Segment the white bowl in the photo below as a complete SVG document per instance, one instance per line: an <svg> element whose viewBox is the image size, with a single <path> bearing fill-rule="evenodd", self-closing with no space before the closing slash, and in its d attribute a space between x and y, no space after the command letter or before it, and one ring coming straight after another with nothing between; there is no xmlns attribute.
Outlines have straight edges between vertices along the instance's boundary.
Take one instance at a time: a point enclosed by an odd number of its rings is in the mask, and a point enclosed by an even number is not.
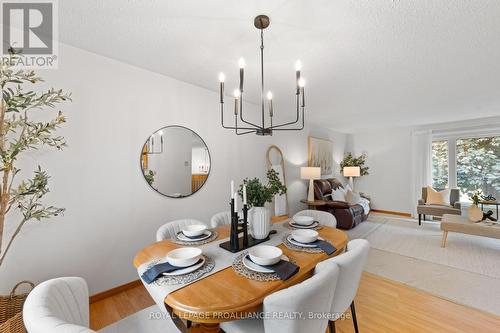
<svg viewBox="0 0 500 333"><path fill-rule="evenodd" d="M291 233L293 239L301 243L311 243L317 240L318 238L318 232L314 230L306 229L302 229L300 230L295 230Z"/></svg>
<svg viewBox="0 0 500 333"><path fill-rule="evenodd" d="M249 249L249 255L251 260L255 263L259 265L271 265L275 264L279 262L283 253L281 249L277 247L273 246L265 245L259 245L261 246L256 246Z"/></svg>
<svg viewBox="0 0 500 333"><path fill-rule="evenodd" d="M198 248L192 247L183 247L185 248L180 248L170 251L167 255L167 261L172 265L178 267L185 267L190 266L198 262L202 254L202 250Z"/></svg>
<svg viewBox="0 0 500 333"><path fill-rule="evenodd" d="M207 228L208 227L202 224L195 224L193 225L188 225L182 228L182 232L185 233L183 234L189 237L195 237L199 236L203 234Z"/></svg>
<svg viewBox="0 0 500 333"><path fill-rule="evenodd" d="M301 225L308 226L314 223L314 218L309 216L295 216L293 219L293 221L297 224Z"/></svg>

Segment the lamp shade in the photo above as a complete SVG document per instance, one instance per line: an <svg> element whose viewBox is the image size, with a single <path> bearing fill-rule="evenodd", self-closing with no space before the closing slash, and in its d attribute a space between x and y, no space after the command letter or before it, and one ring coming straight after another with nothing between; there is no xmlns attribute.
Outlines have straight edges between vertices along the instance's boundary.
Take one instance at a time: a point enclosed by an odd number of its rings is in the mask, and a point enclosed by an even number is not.
<svg viewBox="0 0 500 333"><path fill-rule="evenodd" d="M346 177L359 177L360 175L360 167L358 166L354 166L352 167L344 167L343 170L343 175Z"/></svg>
<svg viewBox="0 0 500 333"><path fill-rule="evenodd" d="M301 179L310 179L308 180L315 179L320 179L321 175L321 168L319 167L301 167L300 172Z"/></svg>

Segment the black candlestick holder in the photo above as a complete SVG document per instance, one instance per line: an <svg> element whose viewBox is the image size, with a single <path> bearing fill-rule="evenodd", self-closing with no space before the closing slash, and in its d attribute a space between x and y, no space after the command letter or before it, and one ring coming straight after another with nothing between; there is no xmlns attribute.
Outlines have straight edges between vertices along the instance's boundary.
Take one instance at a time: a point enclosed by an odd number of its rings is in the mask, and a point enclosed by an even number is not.
<svg viewBox="0 0 500 333"><path fill-rule="evenodd" d="M234 253L244 250L248 248L264 242L270 239L268 235L265 239L255 239L248 234L248 207L245 203L243 206L243 218L240 225L240 221L238 213L234 211L234 199L231 199L230 205L231 211L230 239L229 241L219 244L220 247ZM243 236L241 239L238 235L243 232Z"/></svg>

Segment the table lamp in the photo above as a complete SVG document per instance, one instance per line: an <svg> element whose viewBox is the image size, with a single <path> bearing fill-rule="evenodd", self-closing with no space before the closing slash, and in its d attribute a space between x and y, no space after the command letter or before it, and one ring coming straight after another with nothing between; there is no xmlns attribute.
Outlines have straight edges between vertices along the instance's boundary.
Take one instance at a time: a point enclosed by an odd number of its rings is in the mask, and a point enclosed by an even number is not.
<svg viewBox="0 0 500 333"><path fill-rule="evenodd" d="M319 167L301 167L300 172L301 179L305 179L309 180L309 188L307 201L314 201L314 187L313 180L316 179L320 179L321 175L321 168Z"/></svg>
<svg viewBox="0 0 500 333"><path fill-rule="evenodd" d="M360 175L360 167L358 166L352 166L350 167L344 167L343 169L343 173L344 177L349 177L349 183L352 190L354 191L353 181L353 177L359 177Z"/></svg>

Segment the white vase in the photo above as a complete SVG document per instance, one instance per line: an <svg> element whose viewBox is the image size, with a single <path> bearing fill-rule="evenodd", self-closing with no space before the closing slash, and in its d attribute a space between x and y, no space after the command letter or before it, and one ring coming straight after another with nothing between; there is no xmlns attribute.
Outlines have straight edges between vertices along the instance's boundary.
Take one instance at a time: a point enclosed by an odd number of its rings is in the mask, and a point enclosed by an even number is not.
<svg viewBox="0 0 500 333"><path fill-rule="evenodd" d="M477 222L483 219L483 211L477 205L473 204L469 207L468 212L468 218L473 222Z"/></svg>
<svg viewBox="0 0 500 333"><path fill-rule="evenodd" d="M254 239L262 239L266 238L269 234L271 226L271 214L268 208L262 207L252 207L249 212L249 218L250 232Z"/></svg>

